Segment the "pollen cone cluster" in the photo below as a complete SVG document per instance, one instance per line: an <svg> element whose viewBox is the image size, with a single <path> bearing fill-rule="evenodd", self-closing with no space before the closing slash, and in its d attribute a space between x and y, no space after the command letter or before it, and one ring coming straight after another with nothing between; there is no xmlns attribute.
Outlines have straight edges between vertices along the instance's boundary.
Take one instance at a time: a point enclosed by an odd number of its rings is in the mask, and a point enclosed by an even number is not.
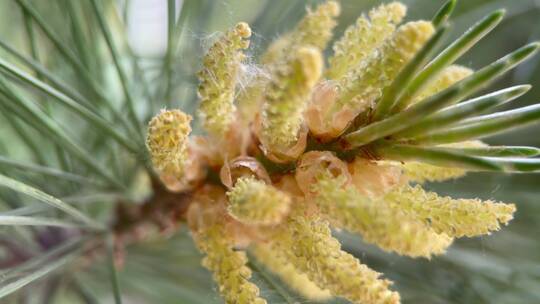
<svg viewBox="0 0 540 304"><path fill-rule="evenodd" d="M190 122L192 118L188 115L179 110L162 110L161 113L154 117L150 122L148 128L147 147L150 152L152 164L156 170L160 173L181 178L184 174L186 162L188 157L187 153L188 137L191 131Z"/></svg>
<svg viewBox="0 0 540 304"><path fill-rule="evenodd" d="M400 303L400 297L387 279L342 249L339 240L332 236L332 229L345 230L360 235L365 242L375 244L383 250L410 257L431 258L444 253L455 238L491 234L512 219L516 206L499 202L443 197L422 188L424 182L440 182L461 177L469 171L509 171L527 168L528 162L507 157L519 153L532 155L538 151L532 149L491 147L473 139L501 131L475 127L488 119L476 114L526 92L523 86L458 104L485 84L493 75L509 69L532 53L537 47L529 47L482 70L479 76L470 69L453 64L462 52L456 47L470 47L470 41L459 41L438 58L433 54L453 5L446 5L432 21L413 21L401 24L406 12L404 4L395 2L382 5L359 17L331 47L334 51L325 64L324 55L341 9L337 2L328 1L309 9L298 25L272 43L256 65L261 74L250 78L255 81L241 84L244 61L251 31L247 23L240 23L217 38L204 57L199 89L199 119L208 136L188 138L190 117L179 110L163 111L150 122L147 143L153 166L164 183L171 174L181 183L190 176L197 176L196 182L191 181L180 191L192 198L186 218L197 246L204 255L203 265L211 272L226 303L265 303L255 285L250 282L249 255L306 299L319 300L340 297L354 303L377 304ZM445 124L431 125L438 137L445 136L444 145L430 144L401 136L412 128L420 139L424 131L417 126L439 116ZM459 39L480 40L474 36L485 32L501 19L495 14L473 31ZM462 127L474 126L472 136L463 136Z"/></svg>
<svg viewBox="0 0 540 304"><path fill-rule="evenodd" d="M223 136L227 133L230 123L234 120L236 109L234 103L235 88L238 81L238 75L241 64L245 56L241 51L249 46L249 41L245 39L251 37L251 30L246 23L238 23L235 28L231 29L218 39L210 49L204 59L204 67L199 74L200 81L199 94L201 101L199 114L208 133L218 138Z"/></svg>

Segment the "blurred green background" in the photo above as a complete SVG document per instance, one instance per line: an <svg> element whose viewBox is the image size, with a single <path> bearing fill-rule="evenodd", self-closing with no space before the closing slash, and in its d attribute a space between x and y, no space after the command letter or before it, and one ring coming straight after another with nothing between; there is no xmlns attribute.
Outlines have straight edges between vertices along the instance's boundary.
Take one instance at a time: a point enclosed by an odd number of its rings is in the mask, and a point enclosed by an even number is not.
<svg viewBox="0 0 540 304"><path fill-rule="evenodd" d="M429 185L430 189L455 197L492 199L516 203L518 208L515 218L508 227L490 236L456 241L447 254L429 260L408 258L386 253L370 245L365 245L359 237L341 233L336 233L343 241L344 248L357 256L365 263L395 282L394 288L400 292L404 303L540 303L540 176L533 174L511 175L484 173L473 173L463 179L446 183ZM279 0L186 0L178 13L179 18L185 18L180 43L180 50L174 64L175 102L173 106L192 112L196 105L196 72L199 68L203 51L216 32L222 31L240 21L251 23L254 33L250 51L251 58L256 58L274 38L290 29L303 16L306 6L313 5L321 1ZM220 303L219 297L208 272L199 266L199 256L184 228L177 236L149 241L129 248L126 263L120 273L120 283L125 303ZM455 38L481 17L498 8L506 8L507 14L503 23L460 60L460 64L473 68L478 68L531 41L540 40L540 0L460 0L452 18L452 33L447 41ZM540 55L507 74L488 90L530 82L534 87L529 93L506 107L536 103L540 101ZM26 50L21 13L10 0L1 0L0 5L0 37L19 49ZM81 273L78 277L83 292L99 303L112 303L109 283L101 278L107 274L105 263L100 264L98 259L90 272ZM307 303L254 263L256 281L262 288L262 295L272 303ZM167 6L165 0L149 1L138 10L148 10L147 14L138 11L139 18L125 18L131 37L138 37L152 22L163 23L163 15L151 12ZM341 0L342 11L335 37L339 37L346 27L354 22L358 16L384 1L358 0ZM68 20L62 8L62 1L48 1L33 0L34 4L52 27L61 34L67 31ZM488 143L540 146L540 126L532 126L525 129L487 139ZM161 62L163 54L160 49L164 32L153 35L146 33L146 41L139 40L137 44L155 47L137 54L143 68L151 74L157 62ZM429 19L445 1L439 0L403 0L409 9L407 19ZM41 51L42 60L55 73L67 80L77 76L64 67L52 47L44 40ZM7 123L3 119L0 123L0 142L4 154L25 156ZM56 294L52 303L80 303L66 287ZM133 0L117 1L120 17L134 13ZM100 67L104 70L102 77L109 78L110 61L105 61ZM83 128L66 112L65 119L73 122L73 128ZM110 94L119 94L120 88L111 83ZM91 51L100 52L104 46L97 45ZM1 227L0 235L10 232ZM1 52L2 58L11 58L8 54ZM81 18L88 17L82 11ZM156 101L157 109L162 106ZM151 28L160 29L159 25Z"/></svg>

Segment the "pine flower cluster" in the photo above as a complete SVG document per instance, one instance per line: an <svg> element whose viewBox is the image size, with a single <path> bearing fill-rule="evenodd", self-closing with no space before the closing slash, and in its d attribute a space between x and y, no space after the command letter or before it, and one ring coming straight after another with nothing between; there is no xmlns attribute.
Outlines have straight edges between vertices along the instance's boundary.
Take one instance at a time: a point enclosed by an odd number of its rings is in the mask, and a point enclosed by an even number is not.
<svg viewBox="0 0 540 304"><path fill-rule="evenodd" d="M240 85L244 55L252 29L245 23L239 23L217 40L204 56L199 88L200 104L198 113L208 137L189 136L191 118L179 110L164 110L149 123L147 144L155 170L170 190L189 194L191 198L186 217L197 246L205 256L202 264L210 270L226 303L265 303L255 285L249 281L248 252L300 294L314 300L342 297L354 303L400 303L400 297L387 279L341 248L331 229L342 229L361 235L363 240L400 255L427 258L443 254L455 238L485 235L498 230L513 218L516 206L499 202L443 197L422 188L423 182L438 182L461 177L469 171L525 171L534 169L526 157L538 155L538 149L526 147L492 147L474 140L528 123L528 116L510 115L505 126L487 121L502 121L503 114L485 114L486 110L524 94L529 86L517 86L473 99L463 101L489 82L527 58L538 49L538 44L531 44L476 72L453 62L501 20L502 12L498 11L485 18L437 56L432 56L444 35L455 1L449 1L431 21L414 21L401 24L406 12L405 6L397 2L381 5L358 19L331 48L334 52L325 63L323 52L328 47L341 8L337 2L328 1L309 10L296 27L273 42L260 60L260 73L253 82Z"/></svg>
<svg viewBox="0 0 540 304"><path fill-rule="evenodd" d="M192 118L188 115L179 110L174 110L170 111L163 111L152 119L149 123L148 129L147 146L152 158L152 163L157 172L165 175L172 176L178 179L182 179L185 171L184 167L187 160L187 139L191 131L190 122Z"/></svg>

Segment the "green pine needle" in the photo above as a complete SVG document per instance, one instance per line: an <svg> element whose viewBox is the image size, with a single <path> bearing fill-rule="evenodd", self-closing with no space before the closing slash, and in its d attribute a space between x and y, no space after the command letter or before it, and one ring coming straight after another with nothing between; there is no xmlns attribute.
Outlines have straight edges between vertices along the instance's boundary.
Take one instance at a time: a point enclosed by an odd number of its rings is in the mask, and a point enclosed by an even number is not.
<svg viewBox="0 0 540 304"><path fill-rule="evenodd" d="M445 49L414 78L402 96L395 104L394 111L397 112L403 110L424 86L428 84L430 79L432 79L446 67L453 63L477 43L481 39L495 28L503 19L505 12L504 10L499 10L492 13L474 25Z"/></svg>
<svg viewBox="0 0 540 304"><path fill-rule="evenodd" d="M443 25L447 22L454 10L457 2L457 0L449 0L444 4L432 19L432 23L436 28Z"/></svg>
<svg viewBox="0 0 540 304"><path fill-rule="evenodd" d="M503 167L491 160L464 154L457 149L434 148L413 146L409 145L394 145L374 149L376 154L384 158L401 161L418 161L443 167L456 167L476 171L502 171Z"/></svg>
<svg viewBox="0 0 540 304"><path fill-rule="evenodd" d="M0 215L0 226L47 226L51 227L74 228L80 228L82 225L65 221L54 218L35 217L25 216Z"/></svg>
<svg viewBox="0 0 540 304"><path fill-rule="evenodd" d="M6 103L5 105L24 120L41 132L46 132L56 144L60 145L70 152L84 163L91 169L113 185L119 188L123 188L123 185L99 164L88 152L83 149L66 135L62 128L42 110L36 107L30 102L12 89L2 76L0 76L0 90L10 97L13 104Z"/></svg>
<svg viewBox="0 0 540 304"><path fill-rule="evenodd" d="M424 66L430 59L435 52L438 46L440 45L445 34L449 26L443 25L438 28L436 33L427 42L423 47L400 72L390 86L386 88L381 99L377 104L373 116L373 120L377 121L383 118L393 111L395 103L399 96L401 96L414 77Z"/></svg>
<svg viewBox="0 0 540 304"><path fill-rule="evenodd" d="M17 192L27 195L36 199L42 202L58 209L70 215L75 219L87 224L89 228L103 229L103 225L90 218L76 209L62 201L56 198L37 189L15 180L0 174L0 186L6 187L11 189Z"/></svg>
<svg viewBox="0 0 540 304"><path fill-rule="evenodd" d="M450 87L410 107L404 111L394 115L386 119L369 125L345 136L342 141L342 146L350 149L364 145L384 137L394 134L407 128L414 124L417 120L427 116L451 104L455 103L477 91L485 87L495 79L531 56L538 50L540 44L535 42L523 47L500 59Z"/></svg>
<svg viewBox="0 0 540 304"><path fill-rule="evenodd" d="M79 183L87 185L104 186L98 182L83 176L49 167L15 160L0 155L0 167L9 168L15 168L30 173L40 174L47 177L53 177L65 180Z"/></svg>
<svg viewBox="0 0 540 304"><path fill-rule="evenodd" d="M137 147L130 141L116 130L111 124L93 112L82 106L67 96L50 86L17 68L4 60L0 59L0 68L2 72L6 72L11 76L15 77L21 81L30 85L53 98L79 115L93 125L112 137L125 147L134 153L137 152Z"/></svg>
<svg viewBox="0 0 540 304"><path fill-rule="evenodd" d="M14 269L10 269L1 273L0 286L0 299L47 275L63 267L71 262L81 254L81 250L80 245L82 241L79 239L67 242L61 245L47 253L30 260L19 266ZM2 284L9 279L8 283Z"/></svg>
<svg viewBox="0 0 540 304"><path fill-rule="evenodd" d="M143 140L140 121L137 116L134 97L132 95L125 70L120 61L120 57L119 52L115 43L113 40L111 32L106 22L101 4L95 0L91 0L92 7L93 9L102 33L104 37L113 60L123 91L125 99L125 103L127 106L129 116L138 136L142 142Z"/></svg>
<svg viewBox="0 0 540 304"><path fill-rule="evenodd" d="M394 139L403 138L409 138L442 129L447 128L447 126L458 123L464 119L479 114L481 114L487 110L501 105L511 101L521 96L530 90L531 86L527 85L520 85L498 91L450 106L439 111L432 115L425 118L408 128L392 136Z"/></svg>
<svg viewBox="0 0 540 304"><path fill-rule="evenodd" d="M540 121L540 106L538 104L517 109L480 116L462 122L459 126L445 130L438 131L414 138L410 141L417 144L430 145L434 145L462 141L479 138L483 138L504 132L508 132L516 128L522 127Z"/></svg>

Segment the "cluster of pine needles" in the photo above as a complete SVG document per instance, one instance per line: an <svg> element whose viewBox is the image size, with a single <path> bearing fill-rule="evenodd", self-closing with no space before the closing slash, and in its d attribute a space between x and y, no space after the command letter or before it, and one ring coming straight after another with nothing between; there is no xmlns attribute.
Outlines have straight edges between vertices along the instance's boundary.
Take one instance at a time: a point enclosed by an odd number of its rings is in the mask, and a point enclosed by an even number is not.
<svg viewBox="0 0 540 304"><path fill-rule="evenodd" d="M122 301L116 268L123 268L132 247L149 239L174 235L186 227L203 257L202 264L210 272L225 303L267 303L258 286L251 281L253 268L264 270L309 301L339 299L353 303L400 303L399 286L344 249L335 234L343 231L360 235L364 242L402 256L427 259L443 255L457 238L487 235L510 223L517 206L490 200L451 198L424 189L422 184L457 179L469 172L494 172L517 173L540 171L540 149L526 146L491 146L479 140L540 121L540 104L502 111L497 108L525 94L531 86L519 85L473 96L539 50L538 41L524 46L476 71L454 63L501 22L505 12L499 9L483 18L443 49L456 1L450 0L429 20L403 22L408 8L398 2L382 4L362 15L339 37L332 37L342 8L336 0L309 7L301 20L291 30L275 39L258 59L247 60L252 32L249 24L240 22L217 37L203 57L198 79L196 122L202 127L202 134L192 134L193 119L188 110L172 108L176 83L174 61L179 51L185 12L175 22L176 0L169 1L168 47L162 63L150 78L117 32L121 17L98 0L80 2L62 1L69 16L69 29L74 45L69 47L34 6L25 0L14 0L22 12L31 57L0 41L10 60L0 58L0 110L31 161L20 161L3 154L0 158L0 201L7 207L0 214L0 225L9 226L13 235L0 237L3 254L1 259L0 298L12 295L24 302L24 287L35 281L46 282L44 301L49 301L58 285L65 284L86 304L95 301L77 272L90 271L97 262L106 260L116 304ZM69 85L45 67L40 58L39 43L45 43L59 54L77 81ZM93 202L109 202L109 208L95 208ZM106 77L117 77L119 86L111 86ZM54 275L69 268L73 274ZM23 204L29 198L42 204ZM106 73L108 57L113 67ZM323 57L328 48L332 55Z"/></svg>

